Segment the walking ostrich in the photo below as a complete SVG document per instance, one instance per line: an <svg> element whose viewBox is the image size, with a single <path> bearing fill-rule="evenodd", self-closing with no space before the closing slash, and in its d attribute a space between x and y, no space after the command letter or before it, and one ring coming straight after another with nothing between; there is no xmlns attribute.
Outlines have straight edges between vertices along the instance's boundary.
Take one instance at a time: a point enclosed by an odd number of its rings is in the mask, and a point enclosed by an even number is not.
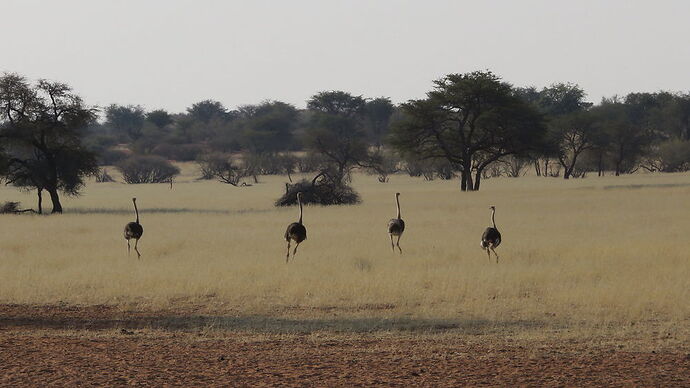
<svg viewBox="0 0 690 388"><path fill-rule="evenodd" d="M403 253L399 244L400 239L405 229L405 224L401 217L400 206L399 199L400 193L396 193L395 195L397 211L397 218L391 219L388 224L388 231L391 243L392 250L394 251L396 245L398 248L401 255ZM394 246L393 240L393 236L397 236L397 240Z"/></svg>
<svg viewBox="0 0 690 388"><path fill-rule="evenodd" d="M501 235L496 226L495 221L495 206L490 206L492 213L491 218L493 227L487 227L482 236L481 243L481 247L487 251L488 256L490 261L491 254L489 250L493 251L496 256L496 262L498 263L499 258L496 252L495 253L495 248L499 246L501 242Z"/></svg>
<svg viewBox="0 0 690 388"><path fill-rule="evenodd" d="M294 222L289 225L285 233L285 238L287 242L287 249L286 264L289 260L290 254L291 239L297 242L293 252L293 259L294 259L297 249L300 243L307 239L307 232L305 227L302 223L303 217L303 209L301 200L302 198L302 192L297 192L297 199L299 207L299 218L298 222Z"/></svg>
<svg viewBox="0 0 690 388"><path fill-rule="evenodd" d="M131 250L130 243L130 239L135 239L135 246L134 248L139 258L142 256L138 250L138 240L142 237L143 233L143 226L140 224L138 211L136 203L136 198L131 198L134 205L136 216L136 222L130 222L125 226L124 231L124 237L127 241L128 247L128 256Z"/></svg>

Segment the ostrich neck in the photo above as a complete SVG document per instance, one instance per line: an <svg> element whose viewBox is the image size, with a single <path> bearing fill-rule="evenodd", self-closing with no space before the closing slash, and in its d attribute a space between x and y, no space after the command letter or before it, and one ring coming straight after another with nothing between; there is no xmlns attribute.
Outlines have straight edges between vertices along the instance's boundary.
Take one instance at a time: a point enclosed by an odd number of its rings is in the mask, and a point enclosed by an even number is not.
<svg viewBox="0 0 690 388"><path fill-rule="evenodd" d="M136 218L136 223L139 224L139 218L138 209L135 201L134 203Z"/></svg>
<svg viewBox="0 0 690 388"><path fill-rule="evenodd" d="M397 216L398 219L401 219L401 214L399 200L399 198L400 197L396 196L396 200Z"/></svg>
<svg viewBox="0 0 690 388"><path fill-rule="evenodd" d="M302 204L300 199L298 197L298 202L300 211L299 218L299 224L302 224L303 216L303 209Z"/></svg>
<svg viewBox="0 0 690 388"><path fill-rule="evenodd" d="M495 210L492 210L492 214L491 218L493 227L494 229L498 229L496 228L495 219Z"/></svg>

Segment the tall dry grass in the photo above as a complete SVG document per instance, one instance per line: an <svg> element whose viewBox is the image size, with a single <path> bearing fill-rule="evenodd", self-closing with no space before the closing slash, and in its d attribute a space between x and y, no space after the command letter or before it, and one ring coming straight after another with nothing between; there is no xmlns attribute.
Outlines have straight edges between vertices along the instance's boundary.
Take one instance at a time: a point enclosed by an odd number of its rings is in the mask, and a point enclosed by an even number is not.
<svg viewBox="0 0 690 388"><path fill-rule="evenodd" d="M363 197L362 205L335 207L306 206L304 220L309 236L293 262L285 264L284 228L298 217L296 208L273 208L272 203L284 190L284 177L261 177L261 184L241 189L210 181L196 182L190 166L171 191L167 185L89 184L82 198L65 198L66 214L58 216L1 216L0 226L0 303L30 303L109 304L156 308L195 306L221 314L253 316L280 316L359 317L472 320L576 326L625 325L652 321L679 326L690 321L690 174L622 176L567 181L534 177L490 179L478 193L460 193L456 180L427 182L400 175L383 185L370 176L356 176L354 184ZM140 244L142 259L127 255L121 229L133 218L130 197L137 196L145 232ZM489 260L478 244L482 231L489 223L489 204L497 207L496 220L503 237L499 264ZM394 193L399 191L407 228L401 242L405 254L392 253L386 231L387 220L395 215ZM28 206L34 197L5 187L0 189L0 201L18 199Z"/></svg>

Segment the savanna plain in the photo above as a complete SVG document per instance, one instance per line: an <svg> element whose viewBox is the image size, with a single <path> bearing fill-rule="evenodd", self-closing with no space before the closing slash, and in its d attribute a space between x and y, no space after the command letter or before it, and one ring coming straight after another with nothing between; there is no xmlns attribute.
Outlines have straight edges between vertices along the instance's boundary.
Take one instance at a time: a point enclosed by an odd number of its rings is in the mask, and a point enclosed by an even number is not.
<svg viewBox="0 0 690 388"><path fill-rule="evenodd" d="M639 174L570 180L536 177L487 179L478 193L460 193L457 181L429 181L396 174L384 185L370 175L354 174L353 185L363 199L359 206L304 206L304 221L309 237L286 264L284 229L299 217L297 207L277 208L272 203L283 193L286 177L259 177L259 184L238 188L212 181L198 181L195 166L188 164L172 189L166 184L133 185L90 182L80 198L63 198L64 215L2 215L0 226L0 384L109 385L129 384L334 386L345 385L545 385L690 386L690 174ZM144 234L139 244L142 258L128 254L122 227L135 218L130 198L137 197ZM496 206L496 224L503 236L498 263L480 248L480 235L490 223L489 205ZM400 191L401 211L407 227L400 243L404 254L392 252L385 225L395 214L395 193ZM33 205L35 194L0 187L0 201L19 200L26 207Z"/></svg>

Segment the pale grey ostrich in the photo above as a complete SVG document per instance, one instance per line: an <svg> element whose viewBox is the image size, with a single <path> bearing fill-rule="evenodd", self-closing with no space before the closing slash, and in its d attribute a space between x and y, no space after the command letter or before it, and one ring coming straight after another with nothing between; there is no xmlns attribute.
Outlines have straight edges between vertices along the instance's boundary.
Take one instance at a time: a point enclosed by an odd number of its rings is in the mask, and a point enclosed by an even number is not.
<svg viewBox="0 0 690 388"><path fill-rule="evenodd" d="M486 250L490 261L491 253L490 255L490 250L493 251L496 256L496 262L498 263L499 258L496 252L495 253L495 248L499 246L501 242L501 235L496 226L495 221L495 206L489 206L492 212L491 217L492 225L491 227L487 227L482 236L481 241L481 247Z"/></svg>
<svg viewBox="0 0 690 388"><path fill-rule="evenodd" d="M143 233L143 226L140 224L138 211L136 203L136 198L131 198L134 205L136 216L136 222L130 222L125 226L124 231L124 237L127 241L128 247L128 256L131 250L130 243L130 239L135 239L135 246L134 248L139 258L142 256L138 250L138 240L142 237Z"/></svg>
<svg viewBox="0 0 690 388"><path fill-rule="evenodd" d="M397 217L389 221L388 226L388 233L390 238L392 250L394 251L396 246L398 247L400 254L402 254L402 250L399 244L400 239L405 229L405 222L402 220L401 215L399 199L400 193L396 193L395 195L397 211ZM397 240L395 244L393 242L393 236L397 236Z"/></svg>
<svg viewBox="0 0 690 388"><path fill-rule="evenodd" d="M287 242L287 247L286 264L289 260L290 254L291 239L297 242L293 252L293 259L294 259L297 249L300 243L307 239L307 232L305 227L302 223L303 219L302 194L301 192L297 192L297 199L299 207L299 218L298 222L294 222L288 225L287 229L285 233L285 238Z"/></svg>

